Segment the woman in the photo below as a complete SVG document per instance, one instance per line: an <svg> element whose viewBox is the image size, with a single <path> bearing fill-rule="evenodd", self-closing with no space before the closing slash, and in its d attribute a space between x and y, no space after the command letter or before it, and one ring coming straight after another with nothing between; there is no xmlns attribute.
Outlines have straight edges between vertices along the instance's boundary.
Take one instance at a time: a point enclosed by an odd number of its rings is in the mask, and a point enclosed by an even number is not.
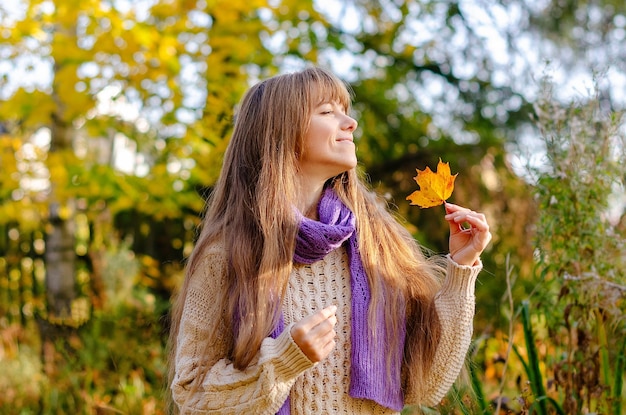
<svg viewBox="0 0 626 415"><path fill-rule="evenodd" d="M484 215L448 203L445 218L450 224L450 253L446 258L426 257L421 248L358 177L353 134L358 124L349 114L351 96L345 84L326 70L309 67L300 72L272 77L252 87L241 102L219 179L208 203L199 238L187 264L186 277L174 307L170 343L170 386L175 408L181 413L284 414L395 414L407 404L437 405L459 374L471 339L474 304L474 282L482 266L479 257L491 238Z"/></svg>

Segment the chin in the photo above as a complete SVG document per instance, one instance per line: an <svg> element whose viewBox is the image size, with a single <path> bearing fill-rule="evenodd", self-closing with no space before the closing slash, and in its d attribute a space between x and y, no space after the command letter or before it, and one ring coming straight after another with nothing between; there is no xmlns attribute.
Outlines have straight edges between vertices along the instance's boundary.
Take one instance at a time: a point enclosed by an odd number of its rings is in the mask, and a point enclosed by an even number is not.
<svg viewBox="0 0 626 415"><path fill-rule="evenodd" d="M337 176L342 174L348 172L356 167L357 165L355 162L354 164L348 165L346 165L332 177Z"/></svg>

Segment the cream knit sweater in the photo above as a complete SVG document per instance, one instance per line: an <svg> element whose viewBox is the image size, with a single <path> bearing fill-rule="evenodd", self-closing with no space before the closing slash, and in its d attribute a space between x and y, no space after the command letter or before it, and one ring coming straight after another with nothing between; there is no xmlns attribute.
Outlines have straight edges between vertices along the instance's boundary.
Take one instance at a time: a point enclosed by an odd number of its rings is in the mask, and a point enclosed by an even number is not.
<svg viewBox="0 0 626 415"><path fill-rule="evenodd" d="M351 296L348 257L343 247L332 252L323 259L310 265L298 265L294 267L283 303L285 330L277 339L265 338L253 364L244 371L236 370L226 358L230 330L225 324L224 310L226 255L220 244L209 247L200 265L192 276L184 307L177 346L175 378L171 386L173 397L183 414L275 414L289 395L291 403L291 414L394 414L395 412L368 400L349 397ZM442 334L425 390L404 390L406 404L418 403L435 406L448 391L460 372L470 343L475 303L474 292L475 280L482 266L460 266L449 260L447 276L436 299L436 307L440 318ZM330 305L337 305L336 346L326 359L316 364L312 364L290 337L290 327L300 319ZM202 362L208 363L209 371L200 388L191 394L191 385L198 373Z"/></svg>

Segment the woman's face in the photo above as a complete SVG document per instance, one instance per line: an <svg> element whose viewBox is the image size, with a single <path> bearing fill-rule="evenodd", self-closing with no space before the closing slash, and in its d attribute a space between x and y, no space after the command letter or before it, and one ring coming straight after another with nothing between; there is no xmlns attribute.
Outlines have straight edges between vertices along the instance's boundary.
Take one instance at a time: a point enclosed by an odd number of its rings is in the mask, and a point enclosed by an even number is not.
<svg viewBox="0 0 626 415"><path fill-rule="evenodd" d="M357 126L356 120L346 114L346 109L338 101L323 101L313 109L308 130L304 139L304 150L299 161L300 173L311 179L324 181L355 167L357 163L353 133Z"/></svg>

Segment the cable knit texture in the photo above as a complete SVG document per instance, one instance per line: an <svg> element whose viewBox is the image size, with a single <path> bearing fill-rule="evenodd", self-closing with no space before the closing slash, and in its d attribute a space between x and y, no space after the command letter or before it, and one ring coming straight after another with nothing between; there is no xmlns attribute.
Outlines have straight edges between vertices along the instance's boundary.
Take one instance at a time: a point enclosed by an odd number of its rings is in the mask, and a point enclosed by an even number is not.
<svg viewBox="0 0 626 415"><path fill-rule="evenodd" d="M350 367L350 397L370 399L393 410L401 411L403 407L403 399L401 387L401 374L402 350L389 350L384 324L383 311L381 307L376 310L378 325L370 331L368 323L368 312L371 295L367 276L363 267L358 247L355 216L341 201L334 191L328 187L324 192L318 206L319 221L309 219L299 214L300 224L295 252L294 261L305 264L311 264L322 259L329 253L348 241L347 253L349 257L350 285L352 294L351 307L352 314L351 329L352 349ZM405 334L403 307L398 312L400 345L404 344ZM283 330L284 320L282 316L272 335L275 339ZM277 415L290 415L290 403L288 399ZM391 356L391 376L387 379L386 356ZM370 336L372 330L376 335Z"/></svg>
<svg viewBox="0 0 626 415"><path fill-rule="evenodd" d="M236 370L227 358L227 346L232 338L232 331L225 325L226 267L227 256L222 243L215 243L207 248L202 261L192 275L184 307L176 353L176 374L171 386L174 399L183 414L275 414L287 403L291 414L398 414L397 410L381 405L370 399L350 396L353 339L353 318L351 276L351 258L345 244L340 244L321 259L308 264L295 264L283 300L283 331L274 338L265 338L253 363L244 371ZM423 390L403 390L405 404L436 405L448 391L460 372L471 340L475 302L474 293L475 281L482 264L472 267L456 265L449 257L448 273L436 298L436 305L442 329L441 339ZM336 346L327 358L314 365L301 351L290 336L291 326L303 318L330 305L337 305ZM208 368L208 373L193 394L191 385L203 367Z"/></svg>

